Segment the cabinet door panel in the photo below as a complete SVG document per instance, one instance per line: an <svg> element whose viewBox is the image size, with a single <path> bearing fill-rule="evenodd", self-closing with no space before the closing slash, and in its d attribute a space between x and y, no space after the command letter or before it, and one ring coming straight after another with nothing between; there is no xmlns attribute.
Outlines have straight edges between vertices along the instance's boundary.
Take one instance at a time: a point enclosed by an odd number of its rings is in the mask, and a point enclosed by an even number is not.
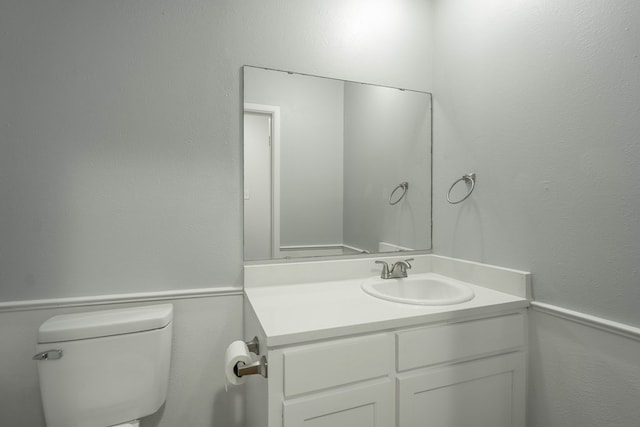
<svg viewBox="0 0 640 427"><path fill-rule="evenodd" d="M313 395L287 401L283 405L283 427L391 427L395 425L394 391L392 381L388 379L377 382Z"/></svg>
<svg viewBox="0 0 640 427"><path fill-rule="evenodd" d="M398 378L399 412L399 427L524 427L525 360L525 356L521 352L508 355L496 357L403 375Z"/></svg>
<svg viewBox="0 0 640 427"><path fill-rule="evenodd" d="M365 406L357 407L330 414L323 415L316 418L305 420L303 425L306 427L335 427L339 426L352 427L368 427L375 426L375 419L374 406L370 404Z"/></svg>

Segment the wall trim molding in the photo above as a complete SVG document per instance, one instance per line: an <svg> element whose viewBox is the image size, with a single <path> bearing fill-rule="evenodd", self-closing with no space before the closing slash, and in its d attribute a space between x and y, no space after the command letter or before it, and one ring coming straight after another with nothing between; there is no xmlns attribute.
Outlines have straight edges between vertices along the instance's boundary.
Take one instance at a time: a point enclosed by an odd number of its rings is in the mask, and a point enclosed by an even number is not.
<svg viewBox="0 0 640 427"><path fill-rule="evenodd" d="M239 287L226 286L220 287L191 289L120 294L79 297L57 298L52 299L30 300L0 302L0 313L6 312L25 311L58 308L103 305L143 302L149 302L182 299L229 296L236 296L243 295L243 289Z"/></svg>
<svg viewBox="0 0 640 427"><path fill-rule="evenodd" d="M536 311L541 312L556 317L571 321L631 339L640 341L640 328L587 314L567 309L553 305L535 301L531 301L531 307Z"/></svg>

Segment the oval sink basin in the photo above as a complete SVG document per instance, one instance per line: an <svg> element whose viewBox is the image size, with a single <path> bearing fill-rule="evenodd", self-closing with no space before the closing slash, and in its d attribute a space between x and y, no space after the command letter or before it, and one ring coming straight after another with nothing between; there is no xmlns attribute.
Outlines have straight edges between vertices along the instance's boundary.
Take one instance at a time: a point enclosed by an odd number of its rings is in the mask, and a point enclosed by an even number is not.
<svg viewBox="0 0 640 427"><path fill-rule="evenodd" d="M446 305L462 303L471 300L475 295L471 287L464 283L447 277L432 273L425 273L397 279L383 279L376 277L366 279L361 286L363 291L375 297L396 302L419 305Z"/></svg>

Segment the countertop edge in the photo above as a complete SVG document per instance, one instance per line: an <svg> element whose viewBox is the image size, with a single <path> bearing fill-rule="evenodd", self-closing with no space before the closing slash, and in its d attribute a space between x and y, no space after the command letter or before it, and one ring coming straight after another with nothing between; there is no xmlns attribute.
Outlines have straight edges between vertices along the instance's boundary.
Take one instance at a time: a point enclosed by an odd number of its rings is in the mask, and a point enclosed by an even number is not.
<svg viewBox="0 0 640 427"><path fill-rule="evenodd" d="M373 322L300 332L288 334L270 336L265 333L266 345L271 350L294 345L307 344L325 340L345 338L350 336L386 332L444 322L451 320L459 320L464 321L471 318L484 317L495 314L497 316L530 307L530 300L522 299L512 301L486 305L482 306L444 312L419 315L412 317L389 319Z"/></svg>

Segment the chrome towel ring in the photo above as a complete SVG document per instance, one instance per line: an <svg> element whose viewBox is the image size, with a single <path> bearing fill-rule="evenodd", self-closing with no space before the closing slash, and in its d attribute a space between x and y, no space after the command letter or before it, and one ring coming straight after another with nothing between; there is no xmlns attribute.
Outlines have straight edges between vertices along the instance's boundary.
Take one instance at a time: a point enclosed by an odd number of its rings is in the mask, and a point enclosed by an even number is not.
<svg viewBox="0 0 640 427"><path fill-rule="evenodd" d="M389 203L390 205L394 205L401 201L405 196L409 186L408 182L401 182L399 185L394 188L389 197ZM392 201L393 198L395 193L402 188L402 192L398 198L394 201Z"/></svg>
<svg viewBox="0 0 640 427"><path fill-rule="evenodd" d="M476 182L476 173L470 173L464 175L453 183L450 188L447 194L447 201L452 204L456 204L460 203L468 198L474 190ZM461 181L465 181L467 183L471 183L471 186L467 193L464 197L459 200L455 201L451 200L451 192L456 185Z"/></svg>

